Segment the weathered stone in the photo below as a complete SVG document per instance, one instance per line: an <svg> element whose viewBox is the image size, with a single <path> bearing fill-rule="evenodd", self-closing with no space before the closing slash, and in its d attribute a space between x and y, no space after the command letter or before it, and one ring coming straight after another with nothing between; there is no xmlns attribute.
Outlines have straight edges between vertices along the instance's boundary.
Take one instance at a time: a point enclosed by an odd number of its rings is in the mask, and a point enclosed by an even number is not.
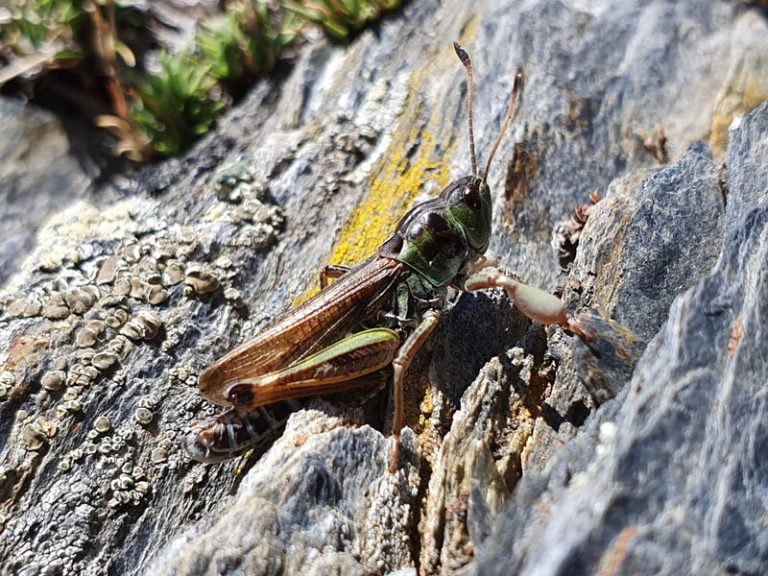
<svg viewBox="0 0 768 576"><path fill-rule="evenodd" d="M578 251L571 280L576 282L579 298L585 298L590 305L608 314L644 341L649 340L658 330L665 319L673 298L691 285L714 265L720 252L725 204L719 184L718 170L707 147L696 143L679 161L652 174L632 175L611 185L601 201L591 210Z"/></svg>
<svg viewBox="0 0 768 576"><path fill-rule="evenodd" d="M402 452L409 455L396 475L389 475L389 443L377 432L366 426L355 429L342 425L342 420L319 411L296 413L291 419L284 435L244 480L236 500L219 521L204 532L186 534L174 545L176 556L161 556L148 568L152 574L199 575L199 565L212 555L223 561L229 550L237 550L237 562L253 574L279 569L296 574L323 556L335 558L339 549L353 551L348 557L357 559L348 566L353 572L382 573L412 562L407 527L414 518L418 459L415 438L410 431L402 436ZM234 531L223 528L232 522L242 529ZM285 531L279 534L278 525L285 526Z"/></svg>
<svg viewBox="0 0 768 576"><path fill-rule="evenodd" d="M4 284L13 274L35 246L35 235L48 217L63 206L68 204L88 193L91 179L78 161L69 151L72 135L67 133L54 115L33 106L25 106L18 101L4 97L0 99L0 117L3 128L3 137L0 141L0 183L0 203L3 208L0 212L0 222L3 232L0 236L0 283Z"/></svg>
<svg viewBox="0 0 768 576"><path fill-rule="evenodd" d="M768 301L768 204L764 202L768 181L765 165L768 136L768 104L735 125L728 151L728 197L722 253L712 271L675 299L664 326L647 348L630 381L615 400L604 405L578 437L548 466L546 475L524 475L517 492L480 551L476 570L482 574L545 574L601 572L643 574L764 573L768 565L762 521L764 507L760 497L768 488L768 476L759 457L765 442L766 402L763 398L768 341L761 327L764 303ZM599 432L614 422L614 432L607 437Z"/></svg>

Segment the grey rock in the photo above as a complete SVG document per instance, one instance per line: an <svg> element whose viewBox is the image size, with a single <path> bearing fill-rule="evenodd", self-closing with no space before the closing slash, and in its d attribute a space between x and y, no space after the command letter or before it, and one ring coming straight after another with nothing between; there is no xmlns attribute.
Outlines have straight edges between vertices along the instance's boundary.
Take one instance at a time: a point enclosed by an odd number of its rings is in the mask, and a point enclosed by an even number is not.
<svg viewBox="0 0 768 576"><path fill-rule="evenodd" d="M4 208L0 212L0 283L5 283L13 274L35 246L35 233L47 218L55 213L61 206L89 196L91 188L91 177L82 170L77 161L70 153L67 136L53 115L25 107L22 103L8 98L0 98L0 121L3 127L3 137L0 142L0 204Z"/></svg>
<svg viewBox="0 0 768 576"><path fill-rule="evenodd" d="M764 130L765 124L760 121L763 116L750 116L750 121L745 122L744 118L737 119L730 132L730 145L727 158L728 208L726 215L726 237L730 240L733 235L741 233L741 227L748 216L756 206L764 202L768 193L768 174L764 169L764 159L768 153L768 142Z"/></svg>
<svg viewBox="0 0 768 576"><path fill-rule="evenodd" d="M353 429L326 406L324 412L308 409L296 414L290 419L284 434L265 457L257 463L239 487L238 494L216 522L194 534L184 534L168 546L171 553L162 555L147 569L150 574L219 574L223 571L241 571L248 574L279 574L284 573L325 574L329 571L353 574L384 573L411 563L408 528L413 522L418 480L418 459L402 462L397 474L389 474L388 441L368 426ZM409 431L402 438L404 452L416 455L415 437Z"/></svg>
<svg viewBox="0 0 768 576"><path fill-rule="evenodd" d="M422 552L420 566L424 573L452 573L470 563L476 545L495 538L490 527L519 479L549 468L560 447L579 434L579 428L592 409L618 395L630 379L648 338L664 324L670 301L713 267L720 245L724 207L714 163L706 145L695 145L678 162L660 171L643 171L633 178L619 179L590 214L570 277L568 297L579 307L600 310L578 315L579 323L592 339L584 341L552 334L548 354L524 359L523 349L515 349L516 357L505 370L491 361L461 399L461 405L435 459L422 528ZM449 364L445 376L436 378L444 387L457 370ZM529 337L524 347L529 353L538 351L534 340ZM515 571L506 563L507 573Z"/></svg>
<svg viewBox="0 0 768 576"><path fill-rule="evenodd" d="M422 535L420 565L422 573L452 573L465 566L472 560L475 544L483 542L490 532L491 521L499 512L510 495L510 487L514 486L522 474L521 454L534 431L530 411L538 412L540 408L534 399L544 389L531 369L536 363L532 357L526 357L522 349L514 348L504 357L490 361L467 390L461 402L461 408L454 415L451 427L440 446L430 480L420 531Z"/></svg>
<svg viewBox="0 0 768 576"><path fill-rule="evenodd" d="M578 271L568 279L576 282L584 305L602 310L646 342L656 333L665 319L674 296L691 286L695 280L711 269L720 253L725 202L718 180L718 171L707 146L702 143L693 145L678 162L654 173L634 174L611 185L602 200L591 210L573 268Z"/></svg>
<svg viewBox="0 0 768 576"><path fill-rule="evenodd" d="M768 547L762 522L767 476L759 456L765 439L766 404L763 398L768 344L761 328L763 304L768 300L765 265L768 254L768 204L761 200L765 195L765 149L768 132L768 105L764 105L734 126L728 151L730 181L724 247L714 269L673 302L667 322L645 350L630 383L614 401L602 407L576 441L552 465L547 476L525 478L478 557L478 574L594 574L691 574L764 573L768 567Z"/></svg>

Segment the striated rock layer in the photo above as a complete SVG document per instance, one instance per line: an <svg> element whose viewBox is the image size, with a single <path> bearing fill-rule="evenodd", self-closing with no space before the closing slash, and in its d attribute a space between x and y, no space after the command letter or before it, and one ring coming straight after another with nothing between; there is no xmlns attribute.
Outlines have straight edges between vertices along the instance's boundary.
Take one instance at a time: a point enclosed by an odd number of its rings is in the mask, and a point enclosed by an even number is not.
<svg viewBox="0 0 768 576"><path fill-rule="evenodd" d="M556 457L545 474L524 476L515 496L502 513L477 557L478 574L761 574L768 568L767 532L764 524L768 475L760 459L767 443L765 392L768 344L762 325L768 294L765 265L768 254L768 181L765 160L768 149L768 104L733 124L728 151L728 190L722 250L714 268L673 301L666 323L648 345L627 386L597 412L577 438Z"/></svg>

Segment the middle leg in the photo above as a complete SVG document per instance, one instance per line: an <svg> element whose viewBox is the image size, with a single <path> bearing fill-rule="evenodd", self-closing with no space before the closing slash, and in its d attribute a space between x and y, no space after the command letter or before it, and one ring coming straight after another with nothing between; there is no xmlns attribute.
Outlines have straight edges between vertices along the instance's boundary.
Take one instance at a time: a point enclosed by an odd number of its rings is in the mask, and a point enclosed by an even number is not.
<svg viewBox="0 0 768 576"><path fill-rule="evenodd" d="M393 415L392 432L395 439L395 444L390 456L390 472L394 474L399 458L399 440L400 432L405 423L403 389L405 374L416 354L433 331L439 322L440 314L438 310L430 309L423 314L421 321L399 349L392 363L393 367Z"/></svg>

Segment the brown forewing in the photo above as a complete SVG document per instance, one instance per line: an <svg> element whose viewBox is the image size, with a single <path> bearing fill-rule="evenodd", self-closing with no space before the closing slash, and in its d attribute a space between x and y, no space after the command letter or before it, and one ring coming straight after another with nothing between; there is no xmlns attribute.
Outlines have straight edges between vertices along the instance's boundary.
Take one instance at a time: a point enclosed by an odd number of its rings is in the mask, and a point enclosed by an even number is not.
<svg viewBox="0 0 768 576"><path fill-rule="evenodd" d="M238 347L217 361L203 372L199 381L200 393L211 402L223 405L229 404L226 396L230 384L243 380L254 379L260 376L280 369L314 353L341 337L359 323L376 313L389 298L396 287L407 274L407 268L402 262L381 256L374 257L351 270L338 280L298 307L289 311L276 322L257 336Z"/></svg>

